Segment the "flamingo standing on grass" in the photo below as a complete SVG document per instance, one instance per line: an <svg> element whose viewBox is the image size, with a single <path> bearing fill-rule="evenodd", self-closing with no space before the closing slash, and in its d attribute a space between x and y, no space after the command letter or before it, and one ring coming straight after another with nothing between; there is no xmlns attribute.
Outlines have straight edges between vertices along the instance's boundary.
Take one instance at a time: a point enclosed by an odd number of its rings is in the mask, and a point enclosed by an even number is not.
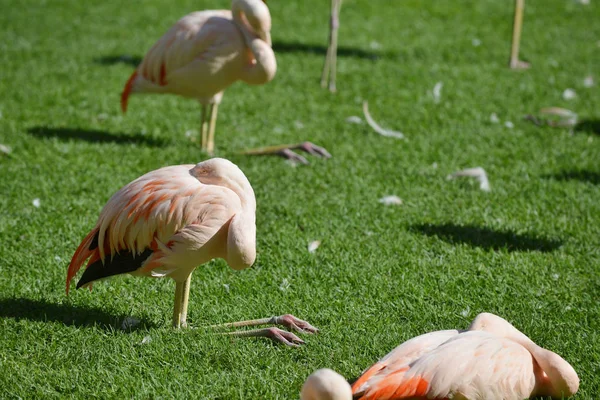
<svg viewBox="0 0 600 400"><path fill-rule="evenodd" d="M170 277L176 282L173 322L175 328L186 327L186 322L191 276L196 267L215 258L223 258L235 271L247 268L254 264L256 253L255 198L253 190L246 176L236 165L225 159L215 158L196 164L169 166L148 173L126 185L114 194L102 210L95 226L79 245L68 267L66 289L68 295L71 281L89 258L87 266L76 287L91 287L93 282L115 275L128 273L135 276ZM214 326L251 326L265 324L282 325L300 332L315 333L316 329L307 322L288 314L275 317ZM304 342L293 333L276 328L268 328L228 333L235 336L264 336L291 346L296 346Z"/></svg>
<svg viewBox="0 0 600 400"><path fill-rule="evenodd" d="M277 69L275 56L271 46L271 18L268 7L262 0L233 0L231 10L210 10L192 13L182 18L155 43L126 83L121 98L121 111L126 112L130 95L141 93L173 94L198 100L202 106L201 119L201 147L211 156L214 151L214 139L218 108L225 89L235 82L240 80L252 85L266 84L274 78ZM312 154L328 158L330 155L323 149L308 142L298 144L267 147L248 151L248 154L277 154L302 161L292 150L297 149L304 150Z"/></svg>
<svg viewBox="0 0 600 400"><path fill-rule="evenodd" d="M560 399L575 394L579 386L579 378L571 365L554 352L541 348L505 320L493 314L484 313L477 316L467 331L447 330L428 333L408 340L364 372L351 388L343 378L332 370L319 370L307 379L301 393L302 400L349 400L353 398L363 400L437 399L502 400L520 400L535 396L549 396Z"/></svg>

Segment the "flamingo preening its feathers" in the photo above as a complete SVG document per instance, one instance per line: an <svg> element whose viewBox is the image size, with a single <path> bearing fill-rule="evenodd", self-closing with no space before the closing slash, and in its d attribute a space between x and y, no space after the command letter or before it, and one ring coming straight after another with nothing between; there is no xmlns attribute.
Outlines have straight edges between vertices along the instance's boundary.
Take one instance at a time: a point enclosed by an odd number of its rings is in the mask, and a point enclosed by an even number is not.
<svg viewBox="0 0 600 400"><path fill-rule="evenodd" d="M252 85L266 84L274 78L277 68L275 55L271 47L271 16L268 8L263 0L233 0L231 10L209 10L192 13L182 18L157 41L125 84L121 97L121 106L123 113L127 110L129 98L132 94L150 93L163 94L173 94L198 100L202 106L200 132L202 149L212 156L214 149L214 139L218 108L225 89L239 80ZM329 153L324 149L309 142L299 144L272 146L249 150L245 154L276 154L307 164L305 159L292 151L296 148L317 156L329 158Z"/></svg>
<svg viewBox="0 0 600 400"><path fill-rule="evenodd" d="M518 400L538 396L549 396L559 399L575 394L579 386L579 378L571 365L554 352L541 348L505 320L493 314L484 313L477 316L467 331L450 330L431 332L406 341L368 369L351 386L340 376L332 370L319 370L307 379L301 393L302 400L349 400L353 399L368 400L434 399L489 400Z"/></svg>
<svg viewBox="0 0 600 400"><path fill-rule="evenodd" d="M214 137L218 106L221 101L224 90L238 80L255 85L265 84L273 79L277 69L275 56L271 47L271 19L268 7L262 0L233 0L231 10L210 10L192 13L182 18L155 43L126 83L121 98L121 106L124 113L127 109L129 95L139 93L168 93L198 100L202 104L201 133L202 148L212 155L214 148Z"/></svg>
<svg viewBox="0 0 600 400"><path fill-rule="evenodd" d="M95 281L119 274L154 277L169 277L176 281L176 290L173 320L174 327L185 327L191 278L192 273L196 267L216 258L222 258L235 270L247 269L254 263L256 255L255 197L252 187L244 174L236 165L225 159L215 158L196 164L169 166L148 173L126 185L114 194L102 210L95 226L78 247L68 267L66 289L68 295L71 281L87 260L87 267L77 284L77 288L89 286ZM301 332L317 332L311 325L290 315L228 324L224 326L246 326L270 323L283 325ZM303 342L293 333L274 328L250 331L232 332L238 336L266 336L290 345L296 345Z"/></svg>

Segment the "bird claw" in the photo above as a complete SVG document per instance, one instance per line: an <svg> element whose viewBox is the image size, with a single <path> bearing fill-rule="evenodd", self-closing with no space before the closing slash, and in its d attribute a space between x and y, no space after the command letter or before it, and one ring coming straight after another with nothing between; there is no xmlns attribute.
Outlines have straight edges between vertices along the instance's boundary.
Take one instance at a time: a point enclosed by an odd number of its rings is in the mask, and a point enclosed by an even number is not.
<svg viewBox="0 0 600 400"><path fill-rule="evenodd" d="M290 161L294 163L298 163L306 165L309 164L308 160L304 157L296 153L287 147L286 149L281 150L278 154Z"/></svg>
<svg viewBox="0 0 600 400"><path fill-rule="evenodd" d="M283 149L278 152L278 154L292 162L303 164L309 164L308 160L304 157L294 152L293 150L300 150L305 152L313 156L319 157L327 159L332 157L330 153L324 148L316 145L310 142L306 141L298 145Z"/></svg>
<svg viewBox="0 0 600 400"><path fill-rule="evenodd" d="M278 328L268 328L267 333L265 336L276 342L284 344L291 347L298 347L303 344L305 344L305 342L297 336L294 333L282 330Z"/></svg>
<svg viewBox="0 0 600 400"><path fill-rule="evenodd" d="M330 153L324 148L316 145L310 142L306 141L299 145L298 145L297 149L304 151L314 156L325 158L327 159L332 157Z"/></svg>
<svg viewBox="0 0 600 400"><path fill-rule="evenodd" d="M281 325L294 330L301 333L309 333L311 334L318 333L318 329L306 321L300 319L290 314L286 314L274 318L273 320L275 324Z"/></svg>

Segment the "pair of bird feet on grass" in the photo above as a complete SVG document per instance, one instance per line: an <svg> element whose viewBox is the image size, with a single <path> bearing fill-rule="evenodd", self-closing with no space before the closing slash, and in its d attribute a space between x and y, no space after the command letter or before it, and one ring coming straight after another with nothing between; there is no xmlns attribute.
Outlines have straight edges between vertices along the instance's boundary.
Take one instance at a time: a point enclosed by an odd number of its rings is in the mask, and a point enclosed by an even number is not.
<svg viewBox="0 0 600 400"><path fill-rule="evenodd" d="M299 150L307 153L313 156L326 159L331 158L331 154L324 148L307 141L301 143L292 145L283 145L271 146L248 150L241 152L245 155L278 155L294 163L309 164L308 160L303 156L293 151L295 150Z"/></svg>
<svg viewBox="0 0 600 400"><path fill-rule="evenodd" d="M302 333L313 334L318 333L318 329L313 326L309 323L290 314L280 315L269 318L228 323L210 326L213 328L234 328L250 326L265 325L279 325L285 327L298 333ZM224 335L240 337L265 337L288 346L297 347L305 343L302 339L292 332L286 331L276 327L229 332L221 333Z"/></svg>

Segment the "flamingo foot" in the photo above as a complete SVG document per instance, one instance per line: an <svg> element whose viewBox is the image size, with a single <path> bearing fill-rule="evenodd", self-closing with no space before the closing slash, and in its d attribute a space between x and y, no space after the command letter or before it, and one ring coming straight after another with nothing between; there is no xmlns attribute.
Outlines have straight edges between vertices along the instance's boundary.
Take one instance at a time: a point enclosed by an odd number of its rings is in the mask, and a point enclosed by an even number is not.
<svg viewBox="0 0 600 400"><path fill-rule="evenodd" d="M318 333L318 329L306 321L300 319L290 314L287 314L271 318L273 319L273 324L284 326L289 329L295 330L296 332L303 333L307 333L311 334Z"/></svg>
<svg viewBox="0 0 600 400"><path fill-rule="evenodd" d="M210 326L213 328L219 328L240 327L262 325L269 324L280 325L293 330L299 333L315 334L319 330L306 321L300 319L290 314L284 314L284 315L267 318L228 323ZM238 331L221 333L225 335L239 337L265 337L277 342L293 347L297 347L305 342L292 332L285 331L278 328L273 327L244 331Z"/></svg>
<svg viewBox="0 0 600 400"><path fill-rule="evenodd" d="M309 164L308 160L301 155L292 150L300 150L314 156L327 159L332 157L330 153L324 148L307 141L302 143L293 145L286 145L272 146L255 149L247 150L241 153L247 155L278 155L287 159L293 162L304 164Z"/></svg>
<svg viewBox="0 0 600 400"><path fill-rule="evenodd" d="M520 70L525 70L530 68L531 66L531 64L527 62L519 60L517 60L512 62L511 63L510 67L511 69Z"/></svg>

